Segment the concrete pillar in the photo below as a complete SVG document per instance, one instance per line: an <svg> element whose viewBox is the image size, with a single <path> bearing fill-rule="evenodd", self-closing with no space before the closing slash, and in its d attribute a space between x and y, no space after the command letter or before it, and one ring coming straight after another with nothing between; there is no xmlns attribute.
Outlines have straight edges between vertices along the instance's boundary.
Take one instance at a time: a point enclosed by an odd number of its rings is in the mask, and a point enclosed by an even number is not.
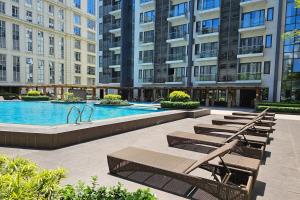
<svg viewBox="0 0 300 200"><path fill-rule="evenodd" d="M239 107L240 105L240 89L236 89L236 106Z"/></svg>
<svg viewBox="0 0 300 200"><path fill-rule="evenodd" d="M232 98L231 89L227 88L226 89L226 93L227 103L227 107L232 107Z"/></svg>
<svg viewBox="0 0 300 200"><path fill-rule="evenodd" d="M205 106L209 106L209 93L208 89L204 90L206 91Z"/></svg>
<svg viewBox="0 0 300 200"><path fill-rule="evenodd" d="M65 88L61 87L61 98L63 101L64 97L64 89Z"/></svg>
<svg viewBox="0 0 300 200"><path fill-rule="evenodd" d="M144 102L145 100L145 98L144 93L145 93L144 89L141 89L140 97L140 101Z"/></svg>
<svg viewBox="0 0 300 200"><path fill-rule="evenodd" d="M92 88L92 99L95 100L96 98L96 88Z"/></svg>
<svg viewBox="0 0 300 200"><path fill-rule="evenodd" d="M57 98L57 88L55 87L53 87L54 93L55 98Z"/></svg>
<svg viewBox="0 0 300 200"><path fill-rule="evenodd" d="M156 89L153 89L153 91L152 102L156 100Z"/></svg>

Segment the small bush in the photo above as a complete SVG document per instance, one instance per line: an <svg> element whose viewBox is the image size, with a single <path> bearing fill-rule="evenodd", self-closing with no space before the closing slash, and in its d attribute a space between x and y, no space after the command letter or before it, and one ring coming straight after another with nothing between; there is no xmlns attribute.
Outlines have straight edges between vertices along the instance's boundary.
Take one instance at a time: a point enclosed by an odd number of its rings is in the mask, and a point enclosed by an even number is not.
<svg viewBox="0 0 300 200"><path fill-rule="evenodd" d="M48 101L49 99L49 97L47 96L22 96L22 100L25 101Z"/></svg>
<svg viewBox="0 0 300 200"><path fill-rule="evenodd" d="M1 96L6 100L10 100L19 98L18 97L18 95L14 93L3 92L5 93L0 93L0 97Z"/></svg>
<svg viewBox="0 0 300 200"><path fill-rule="evenodd" d="M102 99L100 102L100 104L105 105L123 105L121 106L131 105L127 102L129 101L117 99Z"/></svg>
<svg viewBox="0 0 300 200"><path fill-rule="evenodd" d="M169 97L170 101L175 102L187 102L191 100L190 95L189 95L186 93L182 91L174 91L170 93Z"/></svg>
<svg viewBox="0 0 300 200"><path fill-rule="evenodd" d="M64 100L62 101L69 102L78 102L80 99L73 94L75 93L71 93L67 92L63 94L64 98Z"/></svg>
<svg viewBox="0 0 300 200"><path fill-rule="evenodd" d="M260 106L257 106L256 110L258 111L262 111L269 107L269 111L268 109L269 112L284 113L300 113L300 107L286 107L270 106L264 106L258 105Z"/></svg>
<svg viewBox="0 0 300 200"><path fill-rule="evenodd" d="M175 102L167 101L163 101L161 102L161 106L162 108L179 109L195 109L199 107L201 103L193 101L185 102Z"/></svg>
<svg viewBox="0 0 300 200"><path fill-rule="evenodd" d="M121 100L122 99L121 95L113 94L108 94L104 96L104 99L107 100Z"/></svg>
<svg viewBox="0 0 300 200"><path fill-rule="evenodd" d="M30 90L27 94L27 96L40 96L41 94L41 92L39 91L34 90Z"/></svg>
<svg viewBox="0 0 300 200"><path fill-rule="evenodd" d="M260 106L265 106L280 107L300 107L300 103L298 102L261 102L257 104Z"/></svg>

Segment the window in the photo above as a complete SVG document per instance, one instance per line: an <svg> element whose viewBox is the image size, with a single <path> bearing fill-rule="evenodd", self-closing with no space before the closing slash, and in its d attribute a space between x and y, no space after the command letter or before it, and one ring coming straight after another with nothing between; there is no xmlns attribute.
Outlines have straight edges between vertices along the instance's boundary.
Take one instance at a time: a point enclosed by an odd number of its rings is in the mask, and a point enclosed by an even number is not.
<svg viewBox="0 0 300 200"><path fill-rule="evenodd" d="M74 47L77 49L81 49L81 41L79 40L75 40Z"/></svg>
<svg viewBox="0 0 300 200"><path fill-rule="evenodd" d="M196 28L196 32L201 34L205 34L217 32L219 31L219 18L214 19L204 20L203 19L202 23L200 22L198 22Z"/></svg>
<svg viewBox="0 0 300 200"><path fill-rule="evenodd" d="M273 6L272 8L268 8L267 11L267 21L273 21L274 10Z"/></svg>
<svg viewBox="0 0 300 200"><path fill-rule="evenodd" d="M27 29L26 32L26 37L27 43L26 41L27 45L27 51L32 52L33 50L33 42L32 38L33 40L32 33L32 29Z"/></svg>
<svg viewBox="0 0 300 200"><path fill-rule="evenodd" d="M38 30L37 43L37 50L38 54L44 54L44 36L43 32L39 31Z"/></svg>
<svg viewBox="0 0 300 200"><path fill-rule="evenodd" d="M87 56L88 64L96 64L96 57L92 55L89 55Z"/></svg>
<svg viewBox="0 0 300 200"><path fill-rule="evenodd" d="M0 48L6 48L6 22L1 20L0 21Z"/></svg>
<svg viewBox="0 0 300 200"><path fill-rule="evenodd" d="M60 50L60 58L63 59L64 57L64 40L63 36L60 40L59 44Z"/></svg>
<svg viewBox="0 0 300 200"><path fill-rule="evenodd" d="M241 28L245 28L259 26L264 25L265 21L263 20L265 20L264 16L265 10L256 10L258 11L254 11L245 13L242 14L242 19Z"/></svg>
<svg viewBox="0 0 300 200"><path fill-rule="evenodd" d="M13 81L15 82L19 82L20 80L20 57L17 56L13 56Z"/></svg>
<svg viewBox="0 0 300 200"><path fill-rule="evenodd" d="M89 42L87 45L88 52L94 53L96 49L95 44L91 44Z"/></svg>
<svg viewBox="0 0 300 200"><path fill-rule="evenodd" d="M239 54L247 54L258 53L262 53L263 51L263 36L255 36L257 37L253 37L243 38L240 40L240 43Z"/></svg>
<svg viewBox="0 0 300 200"><path fill-rule="evenodd" d="M20 46L19 33L19 25L15 24L12 24L13 40L13 49L16 50L20 50Z"/></svg>
<svg viewBox="0 0 300 200"><path fill-rule="evenodd" d="M25 0L25 5L29 7L32 7L32 0Z"/></svg>
<svg viewBox="0 0 300 200"><path fill-rule="evenodd" d="M269 88L262 88L262 100L264 101L268 101L269 97Z"/></svg>
<svg viewBox="0 0 300 200"><path fill-rule="evenodd" d="M37 24L39 25L43 25L44 23L43 16L42 15L38 15L37 18Z"/></svg>
<svg viewBox="0 0 300 200"><path fill-rule="evenodd" d="M54 5L49 5L48 9L49 13L49 14L53 16L54 14Z"/></svg>
<svg viewBox="0 0 300 200"><path fill-rule="evenodd" d="M49 19L49 28L54 29L54 19L50 18Z"/></svg>
<svg viewBox="0 0 300 200"><path fill-rule="evenodd" d="M87 12L90 14L95 15L95 0L87 0Z"/></svg>
<svg viewBox="0 0 300 200"><path fill-rule="evenodd" d="M95 29L96 24L94 20L88 19L87 22L87 27L92 30L96 30Z"/></svg>
<svg viewBox="0 0 300 200"><path fill-rule="evenodd" d="M265 48L271 48L272 46L272 34L268 35L266 35Z"/></svg>
<svg viewBox="0 0 300 200"><path fill-rule="evenodd" d="M55 82L55 63L51 61L49 61L49 82L50 84L54 84Z"/></svg>
<svg viewBox="0 0 300 200"><path fill-rule="evenodd" d="M54 52L55 46L54 48L55 42L54 36L49 36L49 55L50 55L54 56Z"/></svg>
<svg viewBox="0 0 300 200"><path fill-rule="evenodd" d="M198 10L206 10L215 8L220 7L220 0L199 0L198 3Z"/></svg>
<svg viewBox="0 0 300 200"><path fill-rule="evenodd" d="M0 1L0 13L5 14L5 2Z"/></svg>
<svg viewBox="0 0 300 200"><path fill-rule="evenodd" d="M6 70L7 72L6 65L6 55L2 54L0 54L0 81L6 81Z"/></svg>
<svg viewBox="0 0 300 200"><path fill-rule="evenodd" d="M218 51L219 43L217 42L211 42L207 43L201 43L201 45L200 58L215 57L219 56L218 55Z"/></svg>
<svg viewBox="0 0 300 200"><path fill-rule="evenodd" d="M42 11L43 9L43 1L41 0L37 0L37 9L38 11Z"/></svg>
<svg viewBox="0 0 300 200"><path fill-rule="evenodd" d="M58 15L60 19L64 19L64 10L61 8L59 8L58 13Z"/></svg>
<svg viewBox="0 0 300 200"><path fill-rule="evenodd" d="M140 13L140 23L144 23L153 22L155 21L155 11L153 10L143 13Z"/></svg>
<svg viewBox="0 0 300 200"><path fill-rule="evenodd" d="M87 34L88 41L89 40L95 41L96 40L96 36L95 33L88 31Z"/></svg>
<svg viewBox="0 0 300 200"><path fill-rule="evenodd" d="M78 8L80 9L81 7L81 0L73 0L73 5Z"/></svg>
<svg viewBox="0 0 300 200"><path fill-rule="evenodd" d="M269 61L265 61L264 64L264 74L270 74L271 62Z"/></svg>
<svg viewBox="0 0 300 200"><path fill-rule="evenodd" d="M62 62L60 65L60 71L59 75L60 73L59 80L59 84L64 84L64 65Z"/></svg>
<svg viewBox="0 0 300 200"><path fill-rule="evenodd" d="M95 85L95 78L87 78L87 85Z"/></svg>
<svg viewBox="0 0 300 200"><path fill-rule="evenodd" d="M81 65L77 64L76 65L75 63L74 68L75 73L81 73Z"/></svg>
<svg viewBox="0 0 300 200"><path fill-rule="evenodd" d="M44 83L44 61L42 60L38 60L38 83Z"/></svg>
<svg viewBox="0 0 300 200"><path fill-rule="evenodd" d="M19 18L19 8L16 6L12 6L12 16L18 18Z"/></svg>
<svg viewBox="0 0 300 200"><path fill-rule="evenodd" d="M59 30L62 32L64 32L64 22L59 22Z"/></svg>
<svg viewBox="0 0 300 200"><path fill-rule="evenodd" d="M170 27L169 35L169 39L171 39L182 38L186 36L187 32L187 25L185 24L181 24L183 25L174 26Z"/></svg>
<svg viewBox="0 0 300 200"><path fill-rule="evenodd" d="M33 83L33 59L31 58L26 58L26 82L29 83Z"/></svg>
<svg viewBox="0 0 300 200"><path fill-rule="evenodd" d="M89 66L87 68L87 74L90 75L95 75L95 67Z"/></svg>
<svg viewBox="0 0 300 200"><path fill-rule="evenodd" d="M170 11L170 17L174 17L184 15L186 14L188 10L188 6L187 2L183 2L185 3L175 4L177 5L172 5Z"/></svg>
<svg viewBox="0 0 300 200"><path fill-rule="evenodd" d="M81 54L82 53L78 52L73 53L75 54L75 61L76 61L80 62L81 60Z"/></svg>
<svg viewBox="0 0 300 200"><path fill-rule="evenodd" d="M81 36L81 28L74 26L74 34L78 36Z"/></svg>
<svg viewBox="0 0 300 200"><path fill-rule="evenodd" d="M293 65L293 72L299 73L300 71L300 58L294 58Z"/></svg>
<svg viewBox="0 0 300 200"><path fill-rule="evenodd" d="M194 77L198 77L199 75L199 66L194 66L194 74L193 72Z"/></svg>
<svg viewBox="0 0 300 200"><path fill-rule="evenodd" d="M28 22L32 22L32 12L30 11L26 11L26 19Z"/></svg>
<svg viewBox="0 0 300 200"><path fill-rule="evenodd" d="M81 84L81 77L75 76L74 84Z"/></svg>
<svg viewBox="0 0 300 200"><path fill-rule="evenodd" d="M74 21L75 26L76 25L80 25L81 23L81 16L76 14L75 13L73 17Z"/></svg>

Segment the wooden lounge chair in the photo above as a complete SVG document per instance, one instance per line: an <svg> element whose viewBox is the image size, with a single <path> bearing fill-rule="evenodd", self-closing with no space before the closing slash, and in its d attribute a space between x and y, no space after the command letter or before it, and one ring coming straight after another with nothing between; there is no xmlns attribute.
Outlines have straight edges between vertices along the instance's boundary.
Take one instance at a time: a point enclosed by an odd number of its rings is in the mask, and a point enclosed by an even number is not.
<svg viewBox="0 0 300 200"><path fill-rule="evenodd" d="M245 116L257 116L261 113L256 113L246 112L233 112L232 115ZM269 116L275 117L275 113L265 112L267 113L264 115Z"/></svg>
<svg viewBox="0 0 300 200"><path fill-rule="evenodd" d="M219 125L233 124L240 125L248 125L246 124L251 123L252 120L230 120L224 119L221 119L217 120L212 120L212 124ZM262 126L271 127L275 125L276 124L272 121L266 120L260 120L255 122L255 125Z"/></svg>
<svg viewBox="0 0 300 200"><path fill-rule="evenodd" d="M185 132L177 131L167 135L167 139L169 146L174 147L176 147L188 144L199 145L205 145L215 147L220 147L226 144L228 138L219 137L215 136L205 135L191 133ZM265 151L266 142L261 142L248 140L246 141L240 138L241 140L234 150L234 152L242 156L244 156L261 160L263 157L264 149Z"/></svg>
<svg viewBox="0 0 300 200"><path fill-rule="evenodd" d="M194 129L195 133L205 133L218 132L222 132L235 133L241 129L243 127L231 126L220 125L206 124L198 124L194 126ZM249 127L249 129L245 130L244 134L249 135L259 136L264 137L269 137L269 134L273 132L273 130L267 127L261 127L253 125L252 127Z"/></svg>
<svg viewBox="0 0 300 200"><path fill-rule="evenodd" d="M173 180L177 180L185 183L189 185L185 196L191 196L196 192L201 195L200 199L218 199L227 200L231 199L240 200L249 200L251 195L255 179L252 171L244 170L239 168L239 163L234 167L227 166L225 161L222 157L229 152L239 141L235 140L221 147L209 154L198 160L171 155L132 147L126 148L111 154L107 156L109 169L110 173L121 176L122 173L133 173L138 172L146 174L150 174L146 180L148 180L159 175L165 180L169 180L160 187L163 189ZM190 174L197 170L201 169L212 174L211 178ZM208 162L218 157L219 157L221 164L213 164ZM146 185L148 181L143 181ZM247 164L252 165L252 162Z"/></svg>
<svg viewBox="0 0 300 200"><path fill-rule="evenodd" d="M225 114L224 119L232 119L234 120L239 119L252 120L257 116L247 116L231 115L226 115ZM263 116L262 120L263 119L264 120L275 121L276 119L274 117L270 116Z"/></svg>

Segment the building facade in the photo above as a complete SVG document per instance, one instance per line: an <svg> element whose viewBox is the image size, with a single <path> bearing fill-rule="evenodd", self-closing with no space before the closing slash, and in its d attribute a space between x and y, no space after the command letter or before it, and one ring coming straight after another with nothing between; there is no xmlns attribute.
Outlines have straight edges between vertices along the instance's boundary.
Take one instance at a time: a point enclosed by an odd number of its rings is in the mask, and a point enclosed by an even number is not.
<svg viewBox="0 0 300 200"><path fill-rule="evenodd" d="M185 89L196 99L207 105L248 106L254 106L254 99L269 101L277 101L289 99L299 100L299 77L296 72L299 67L297 41L282 41L282 34L289 31L299 28L299 9L294 8L294 0L196 0L192 1L186 0L140 0L131 2L134 6L132 32L126 30L127 36L122 34L121 27L128 27L128 17L124 20L122 13L131 13L122 2L114 0L105 1L110 8L107 13L108 19L104 24L112 24L113 29L104 30L103 34L107 34L107 38L103 37L103 46L106 42L110 42L110 48L105 48L113 61L109 65L109 73L100 73L99 84L120 84L124 87L122 80L123 74L132 74L133 83L125 85L135 88L132 95L139 99L152 101L159 97L165 97L172 89ZM129 59L133 56L132 68L134 73L128 72L129 64L124 61ZM126 55L119 54L121 49L126 49ZM133 42L132 52L129 47L130 38ZM110 82L108 78L102 76L107 76L115 80ZM128 41L122 42L129 37Z"/></svg>
<svg viewBox="0 0 300 200"><path fill-rule="evenodd" d="M1 91L11 92L20 86L29 85L69 84L84 85L95 85L96 79L96 9L95 0L0 0L0 85Z"/></svg>

